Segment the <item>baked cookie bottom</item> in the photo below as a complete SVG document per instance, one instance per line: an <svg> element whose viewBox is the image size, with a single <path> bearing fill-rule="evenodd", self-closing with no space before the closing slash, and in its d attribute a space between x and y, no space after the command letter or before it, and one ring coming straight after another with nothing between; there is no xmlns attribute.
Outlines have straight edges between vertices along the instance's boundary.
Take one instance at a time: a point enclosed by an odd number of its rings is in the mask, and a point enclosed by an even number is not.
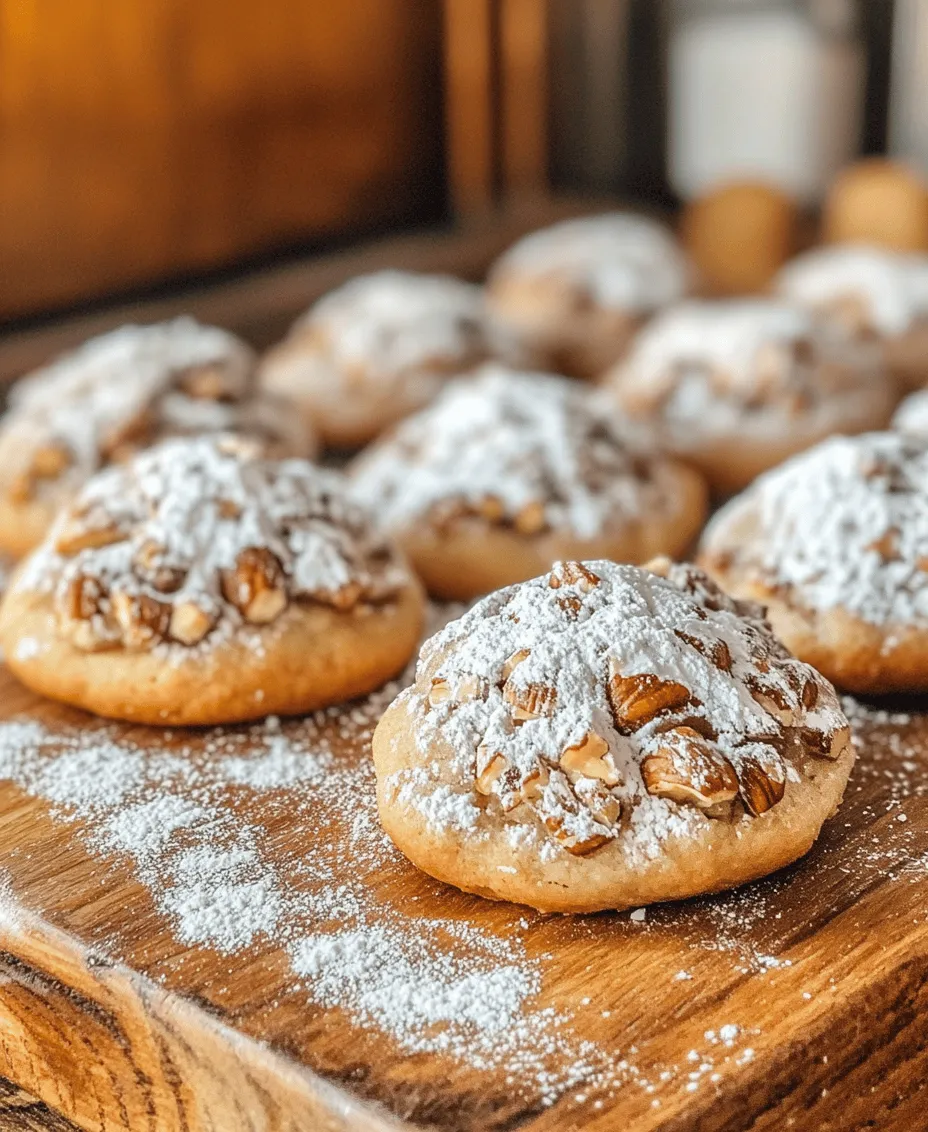
<svg viewBox="0 0 928 1132"><path fill-rule="evenodd" d="M444 768L452 763L453 752L442 739L423 752L416 744L416 719L413 695L428 692L423 684L404 694L387 710L373 736L379 814L384 828L398 848L419 868L439 880L484 897L524 904L545 912L584 913L641 906L727 889L776 871L805 854L841 801L855 757L850 748L835 761L811 758L794 765L800 781L788 781L783 799L760 816L729 821L694 815L689 833L666 835L655 853L630 852L621 837L582 858L550 844L540 826L534 838L532 825L524 826L530 836L512 837L513 818L475 810L473 823L465 825L448 818L450 790L464 793ZM437 789L439 793L430 806L429 795Z"/></svg>
<svg viewBox="0 0 928 1132"><path fill-rule="evenodd" d="M172 643L148 652L119 649L96 652L80 651L57 633L49 595L15 589L15 582L0 608L0 641L9 669L35 692L106 717L154 725L201 725L240 722L273 714L302 714L371 692L401 671L417 648L424 616L424 599L419 583L411 583L389 605L344 613L319 605L291 605L273 624L262 627L248 626L227 637L189 649Z"/></svg>
<svg viewBox="0 0 928 1132"><path fill-rule="evenodd" d="M548 570L555 561L608 559L638 565L660 555L678 557L692 545L703 525L707 511L707 492L700 476L680 464L667 486L677 500L677 507L665 515L652 515L598 538L582 539L566 531L552 531L537 535L526 535L475 516L461 517L442 529L431 526L425 518L391 532L432 596L440 600L467 601L500 588L538 576Z"/></svg>
<svg viewBox="0 0 928 1132"><path fill-rule="evenodd" d="M922 693L928 691L928 623L874 625L839 607L818 611L805 607L781 592L732 570L723 569L712 556L703 554L699 563L732 596L758 601L766 607L768 618L776 634L798 658L814 666L839 689L858 694L869 695Z"/></svg>

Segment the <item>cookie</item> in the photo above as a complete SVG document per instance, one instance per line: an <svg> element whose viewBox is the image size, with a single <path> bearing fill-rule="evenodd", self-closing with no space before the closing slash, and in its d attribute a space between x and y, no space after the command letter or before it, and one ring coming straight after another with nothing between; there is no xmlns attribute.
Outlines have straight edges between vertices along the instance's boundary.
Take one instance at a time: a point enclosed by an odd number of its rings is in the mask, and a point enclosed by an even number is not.
<svg viewBox="0 0 928 1132"><path fill-rule="evenodd" d="M887 368L902 386L915 387L928 384L928 255L902 252L859 245L841 245L813 250L798 257L783 269L777 280L777 288L782 295L836 324L858 341L877 340L882 344Z"/></svg>
<svg viewBox="0 0 928 1132"><path fill-rule="evenodd" d="M741 489L759 474L834 432L857 432L887 423L895 401L892 384L884 376L877 346L866 347L817 322L809 312L781 301L762 299L711 302L688 301L657 317L638 337L627 359L611 372L606 383L621 408L652 442L703 471L715 493L726 494Z"/></svg>
<svg viewBox="0 0 928 1132"><path fill-rule="evenodd" d="M358 277L322 298L294 326L287 338L264 357L260 371L264 389L293 399L328 446L335 448L359 448L397 421L429 403L449 378L461 375L489 359L514 360L521 356L512 339L487 316L482 289L453 277L388 270Z"/></svg>
<svg viewBox="0 0 928 1132"><path fill-rule="evenodd" d="M0 607L0 639L9 668L32 690L104 716L152 724L214 724L309 711L371 691L401 670L417 646L423 607L422 591L393 547L374 531L368 517L346 497L343 476L297 459L276 461L263 457L259 444L232 437L171 440L96 475L57 519L43 544L21 565Z"/></svg>
<svg viewBox="0 0 928 1132"><path fill-rule="evenodd" d="M716 515L702 541L700 561L730 593L764 603L776 632L796 654L818 668L839 687L859 693L928 692L928 439L897 433L874 433L853 438L835 437L764 476Z"/></svg>
<svg viewBox="0 0 928 1132"><path fill-rule="evenodd" d="M854 758L849 729L833 688L814 669L792 657L773 634L758 606L728 598L698 569L660 561L642 569L603 561L558 563L549 574L493 594L424 644L414 684L391 705L375 731L373 742L381 822L399 849L428 874L471 892L563 913L638 906L724 889L776 870L805 853L841 800Z"/></svg>
<svg viewBox="0 0 928 1132"><path fill-rule="evenodd" d="M256 359L250 347L230 333L183 317L162 324L124 327L95 338L18 382L11 391L8 411L0 422L0 551L21 556L41 541L60 508L71 501L94 472L166 437L204 432L236 432L261 438L283 454L310 455L313 440L285 403L256 393L254 375Z"/></svg>
<svg viewBox="0 0 928 1132"><path fill-rule="evenodd" d="M655 311L679 299L690 287L690 269L679 245L668 229L653 220L630 213L619 212L567 220L521 239L492 266L487 283L489 305L501 321L510 327L543 368L577 377L596 378L625 353L634 334Z"/></svg>
<svg viewBox="0 0 928 1132"><path fill-rule="evenodd" d="M697 473L632 442L624 433L611 407L586 386L563 378L487 367L479 376L451 385L433 406L402 423L395 432L362 455L352 470L355 494L397 540L435 597L465 600L538 574L563 557L606 557L639 563L659 553L679 554L696 536L706 515L706 488Z"/></svg>

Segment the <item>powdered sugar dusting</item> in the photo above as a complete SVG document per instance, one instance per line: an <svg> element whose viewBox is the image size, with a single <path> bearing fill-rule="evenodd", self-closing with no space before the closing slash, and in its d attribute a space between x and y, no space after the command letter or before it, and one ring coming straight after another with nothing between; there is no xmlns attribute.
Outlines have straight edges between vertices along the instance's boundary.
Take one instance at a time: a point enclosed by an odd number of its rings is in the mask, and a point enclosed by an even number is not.
<svg viewBox="0 0 928 1132"><path fill-rule="evenodd" d="M759 766L779 784L800 780L794 762L806 758L815 732L836 758L850 737L833 688L809 666L794 659L776 640L757 606L731 601L694 567L667 567L667 576L603 561L556 565L550 574L491 594L423 646L415 689L405 694L421 764L404 767L387 780L395 801L412 807L439 831L461 831L475 839L502 825L513 845L535 844L544 861L559 853L594 850L613 840L633 868L659 857L667 837L695 835L713 820L750 821L748 814L728 808L712 817L681 799L649 792L641 766L651 757L677 759L676 736L684 746L694 737L702 754L692 773L696 787L710 779L721 757L734 785L718 801L732 802L739 782ZM674 708L646 715L632 727L621 724L609 688L610 679L633 683L638 676L653 686L677 689ZM598 763L590 769L571 767L564 754L582 748L592 734L600 743ZM501 759L504 769L487 779Z"/></svg>
<svg viewBox="0 0 928 1132"><path fill-rule="evenodd" d="M532 233L520 240L499 259L491 272L490 285L505 281L507 276L549 277L561 279L604 308L648 312L678 299L689 286L690 272L684 256L669 230L648 218L629 213L614 212L596 216L570 219Z"/></svg>
<svg viewBox="0 0 928 1132"><path fill-rule="evenodd" d="M725 507L708 526L702 546L710 559L723 555L734 573L754 576L765 584L788 587L800 604L819 611L842 608L876 625L923 623L928 611L928 440L911 435L875 433L853 438L835 437L761 477L748 491Z"/></svg>
<svg viewBox="0 0 928 1132"><path fill-rule="evenodd" d="M627 357L614 369L610 379L622 407L642 422L652 421L658 435L682 450L706 437L781 434L820 435L830 427L833 431L852 422L869 420L890 406L877 347L864 345L816 322L812 315L801 307L769 298L720 301L688 301L663 312L641 331Z"/></svg>
<svg viewBox="0 0 928 1132"><path fill-rule="evenodd" d="M817 311L841 313L841 306L851 307L848 313L876 332L888 336L903 334L919 319L928 316L928 256L863 245L839 245L814 249L796 258L782 270L776 282L780 293Z"/></svg>
<svg viewBox="0 0 928 1132"><path fill-rule="evenodd" d="M579 538L593 538L644 516L671 518L681 507L679 471L633 444L610 409L578 383L547 375L486 367L478 377L451 384L434 405L402 423L393 435L359 458L354 470L355 495L389 526L401 526L428 518L440 523L460 512L492 515L491 521L512 522L527 506L541 506L544 517L537 526L569 531Z"/></svg>
<svg viewBox="0 0 928 1132"><path fill-rule="evenodd" d="M72 506L64 511L15 584L16 591L53 592L59 627L85 648L88 626L96 643L109 641L151 647L166 638L189 645L192 640L176 628L176 615L192 607L203 620L205 633L240 626L254 597L270 593L277 603L268 611L277 617L292 599L308 599L348 610L359 601L385 601L410 581L390 545L375 531L367 514L349 499L341 474L298 460L268 461L254 445L229 438L171 440L138 455L130 464L108 468L89 481ZM274 618L263 612L253 620L263 625Z"/></svg>

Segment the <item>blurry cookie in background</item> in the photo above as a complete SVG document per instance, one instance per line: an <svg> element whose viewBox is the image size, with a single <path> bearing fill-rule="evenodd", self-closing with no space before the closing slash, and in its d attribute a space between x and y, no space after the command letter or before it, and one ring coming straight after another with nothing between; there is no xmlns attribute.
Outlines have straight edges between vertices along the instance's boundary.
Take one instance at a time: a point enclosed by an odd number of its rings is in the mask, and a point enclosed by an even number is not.
<svg viewBox="0 0 928 1132"><path fill-rule="evenodd" d="M650 442L701 470L716 493L723 494L739 490L764 471L834 432L860 432L887 423L895 402L894 388L883 373L880 350L874 345L862 345L817 322L810 312L785 302L767 299L687 301L659 316L641 332L627 358L608 375L605 383L621 410Z"/></svg>
<svg viewBox="0 0 928 1132"><path fill-rule="evenodd" d="M482 288L452 277L386 269L353 279L316 302L294 325L286 339L266 354L259 369L263 389L292 399L328 448L359 448L399 420L429 403L450 378L460 376L488 360L517 361L522 357L512 338L487 316Z"/></svg>
<svg viewBox="0 0 928 1132"><path fill-rule="evenodd" d="M347 494L343 476L300 459L268 460L254 442L226 436L171 440L96 475L59 516L44 542L19 568L0 606L0 637L8 666L27 686L44 695L108 717L153 724L197 725L234 722L267 715L303 713L370 692L403 669L419 641L423 609L422 589L399 554Z"/></svg>
<svg viewBox="0 0 928 1132"><path fill-rule="evenodd" d="M900 162L881 158L869 158L848 166L834 179L823 206L822 227L823 240L834 243L862 243L882 246L899 251L928 251L928 184L914 169Z"/></svg>
<svg viewBox="0 0 928 1132"><path fill-rule="evenodd" d="M691 269L675 237L663 224L633 213L618 212L567 220L525 236L498 259L489 272L487 286L489 306L502 322L511 328L544 368L576 377L596 378L625 353L634 334L655 312L682 297L691 287Z"/></svg>
<svg viewBox="0 0 928 1132"><path fill-rule="evenodd" d="M60 508L70 502L93 473L169 436L229 432L255 437L267 444L270 452L309 456L315 448L313 437L286 403L256 391L254 352L246 343L229 332L184 318L147 326L126 326L95 338L19 381L10 392L7 411L0 421L0 550L17 556L25 553L42 539Z"/></svg>
<svg viewBox="0 0 928 1132"><path fill-rule="evenodd" d="M928 439L885 431L853 437L834 437L767 474L715 515L701 542L700 562L729 594L761 602L777 634L796 655L814 666L839 687L862 694L928 691Z"/></svg>
<svg viewBox="0 0 928 1132"><path fill-rule="evenodd" d="M354 493L396 539L434 597L465 600L545 571L557 558L602 557L640 563L659 553L679 555L687 549L700 530L706 514L706 488L698 473L629 441L611 407L585 385L551 375L519 373L489 366L479 377L451 385L431 407L402 423L394 432L360 456L353 467Z"/></svg>
<svg viewBox="0 0 928 1132"><path fill-rule="evenodd" d="M852 337L878 339L883 346L887 368L903 387L917 387L928 383L928 254L902 252L870 245L844 244L818 248L798 256L780 272L775 285L782 296L811 310L817 315L836 324Z"/></svg>
<svg viewBox="0 0 928 1132"><path fill-rule="evenodd" d="M719 295L734 295L764 292L780 267L793 253L796 247L798 224L798 208L793 198L783 191L764 182L744 181L724 185L690 202L684 210L681 223L681 236L697 273L701 291Z"/></svg>

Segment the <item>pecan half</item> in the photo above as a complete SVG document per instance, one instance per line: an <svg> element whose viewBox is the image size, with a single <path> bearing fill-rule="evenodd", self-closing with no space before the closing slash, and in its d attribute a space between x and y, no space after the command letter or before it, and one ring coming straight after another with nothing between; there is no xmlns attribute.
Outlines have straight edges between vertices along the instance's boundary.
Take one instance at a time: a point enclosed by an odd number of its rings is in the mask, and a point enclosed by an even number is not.
<svg viewBox="0 0 928 1132"><path fill-rule="evenodd" d="M785 792L785 779L772 767L763 765L757 760L749 757L741 760L741 766L739 772L740 794L746 808L753 816L757 816L769 810L781 800Z"/></svg>
<svg viewBox="0 0 928 1132"><path fill-rule="evenodd" d="M625 677L618 671L614 659L610 658L609 667L609 677L606 689L616 728L622 733L629 734L637 730L661 714L682 709L689 703L691 698L689 689L675 681L665 681L653 674L645 673Z"/></svg>
<svg viewBox="0 0 928 1132"><path fill-rule="evenodd" d="M661 736L661 745L641 763L641 774L647 791L655 796L686 804L693 804L704 811L733 800L739 793L739 781L734 769L727 759L716 751L691 727L679 727Z"/></svg>

